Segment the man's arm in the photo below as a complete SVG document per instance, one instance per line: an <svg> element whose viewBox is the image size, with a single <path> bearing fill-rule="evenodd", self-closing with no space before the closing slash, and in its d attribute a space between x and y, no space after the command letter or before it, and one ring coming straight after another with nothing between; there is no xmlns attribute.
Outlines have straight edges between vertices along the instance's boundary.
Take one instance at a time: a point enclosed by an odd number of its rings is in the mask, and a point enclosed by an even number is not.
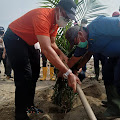
<svg viewBox="0 0 120 120"><path fill-rule="evenodd" d="M90 52L87 51L84 55L80 61L79 66L78 64L77 69L79 69L85 66L85 64L89 61L93 54L94 53Z"/></svg>
<svg viewBox="0 0 120 120"><path fill-rule="evenodd" d="M59 56L62 61L65 61L66 64L68 62L68 58L58 47L55 42L56 37L55 39L55 37L51 37L51 45L52 47Z"/></svg>
<svg viewBox="0 0 120 120"><path fill-rule="evenodd" d="M75 73L81 68L85 66L85 65L90 59L92 55L92 53L91 52L87 52L83 55L85 56L75 57L74 56L72 57L71 58L68 62L68 67L73 69L75 71L73 73L77 74ZM79 64L78 62L79 60ZM77 63L78 63L78 64L77 65Z"/></svg>
<svg viewBox="0 0 120 120"><path fill-rule="evenodd" d="M82 56L78 57L75 57L73 56L69 59L68 63L68 67L71 68L82 58Z"/></svg>
<svg viewBox="0 0 120 120"><path fill-rule="evenodd" d="M56 67L57 68L64 73L65 73L69 70L68 69L60 59L56 52L54 50L51 46L51 41L49 37L48 36L38 35L37 34L37 38L40 44L42 53L43 53L50 62L50 63ZM76 91L76 82L80 83L79 78L77 77L72 73L70 73L68 77L68 82L69 86L73 88L74 92Z"/></svg>

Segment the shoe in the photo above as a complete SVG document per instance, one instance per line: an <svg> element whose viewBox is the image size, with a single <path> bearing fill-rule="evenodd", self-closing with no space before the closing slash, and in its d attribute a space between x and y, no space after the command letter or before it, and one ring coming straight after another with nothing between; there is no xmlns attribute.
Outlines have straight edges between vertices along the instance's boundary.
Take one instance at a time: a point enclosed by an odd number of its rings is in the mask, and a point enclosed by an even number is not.
<svg viewBox="0 0 120 120"><path fill-rule="evenodd" d="M44 77L40 78L40 81L46 80L47 74L47 67L42 67L43 71L43 76Z"/></svg>
<svg viewBox="0 0 120 120"><path fill-rule="evenodd" d="M112 107L107 108L107 109L104 113L104 118L108 120L115 119L116 118L120 118L120 114L117 110L116 108L111 106Z"/></svg>
<svg viewBox="0 0 120 120"><path fill-rule="evenodd" d="M31 106L29 109L28 107L26 112L29 113L34 113L38 114L43 113L43 111L39 109L34 106Z"/></svg>
<svg viewBox="0 0 120 120"><path fill-rule="evenodd" d="M108 106L108 102L106 100L102 100L104 101L101 101L103 105L101 106L106 107Z"/></svg>
<svg viewBox="0 0 120 120"><path fill-rule="evenodd" d="M6 79L14 78L12 76L6 76Z"/></svg>
<svg viewBox="0 0 120 120"><path fill-rule="evenodd" d="M50 80L56 81L55 80L54 76L53 78L54 74L54 67L50 67Z"/></svg>

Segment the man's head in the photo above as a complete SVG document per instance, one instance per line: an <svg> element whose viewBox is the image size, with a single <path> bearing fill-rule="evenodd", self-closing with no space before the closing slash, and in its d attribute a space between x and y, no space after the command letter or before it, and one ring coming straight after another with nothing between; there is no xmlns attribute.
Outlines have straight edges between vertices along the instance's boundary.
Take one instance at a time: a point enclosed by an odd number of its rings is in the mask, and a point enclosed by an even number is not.
<svg viewBox="0 0 120 120"><path fill-rule="evenodd" d="M3 36L4 35L4 31L5 31L3 27L1 25L0 27L0 36Z"/></svg>
<svg viewBox="0 0 120 120"><path fill-rule="evenodd" d="M74 45L78 45L78 47L85 48L87 45L87 32L86 34L85 30L82 29L86 29L78 26L74 26L70 28L66 31L65 37L69 42L72 48Z"/></svg>
<svg viewBox="0 0 120 120"><path fill-rule="evenodd" d="M61 0L56 7L56 14L57 12L56 18L56 22L59 26L60 27L65 27L69 21L71 18L71 20L75 20L75 16L76 6L75 2L72 1L74 0Z"/></svg>
<svg viewBox="0 0 120 120"><path fill-rule="evenodd" d="M119 17L120 15L120 13L116 11L114 13L113 11L112 17Z"/></svg>

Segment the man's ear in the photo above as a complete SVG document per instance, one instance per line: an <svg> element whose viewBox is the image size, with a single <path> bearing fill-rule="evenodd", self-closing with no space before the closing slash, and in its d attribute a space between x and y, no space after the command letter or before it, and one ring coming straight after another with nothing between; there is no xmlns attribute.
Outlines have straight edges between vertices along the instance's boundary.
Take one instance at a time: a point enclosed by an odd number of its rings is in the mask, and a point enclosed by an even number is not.
<svg viewBox="0 0 120 120"><path fill-rule="evenodd" d="M83 33L80 31L79 30L78 34L80 37L84 37Z"/></svg>
<svg viewBox="0 0 120 120"><path fill-rule="evenodd" d="M82 31L79 31L78 34L79 37L81 42L87 41L86 40Z"/></svg>

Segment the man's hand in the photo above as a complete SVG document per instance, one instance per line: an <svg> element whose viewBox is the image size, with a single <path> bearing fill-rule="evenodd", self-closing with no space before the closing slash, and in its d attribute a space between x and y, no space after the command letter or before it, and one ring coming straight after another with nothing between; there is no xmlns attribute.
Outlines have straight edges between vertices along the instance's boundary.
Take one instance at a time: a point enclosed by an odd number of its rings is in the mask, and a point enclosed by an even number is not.
<svg viewBox="0 0 120 120"><path fill-rule="evenodd" d="M81 83L78 77L72 73L68 76L68 85L73 88L73 91L76 92L76 87L77 83L81 85Z"/></svg>

